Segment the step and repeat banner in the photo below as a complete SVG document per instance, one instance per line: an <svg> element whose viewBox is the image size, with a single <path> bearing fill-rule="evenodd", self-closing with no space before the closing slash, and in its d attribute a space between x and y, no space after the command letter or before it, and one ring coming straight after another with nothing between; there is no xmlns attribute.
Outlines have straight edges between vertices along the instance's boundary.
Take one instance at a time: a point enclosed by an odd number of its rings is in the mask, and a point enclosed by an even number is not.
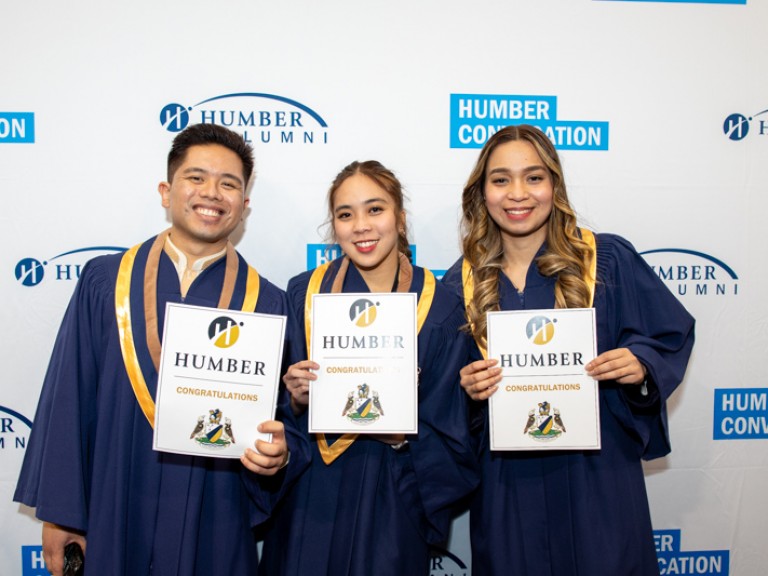
<svg viewBox="0 0 768 576"><path fill-rule="evenodd" d="M441 273L457 259L460 194L483 142L503 125L526 122L544 128L561 152L571 199L584 226L627 237L697 320L697 340L687 377L669 404L673 452L645 466L661 574L764 575L768 564L768 366L768 225L768 8L763 0L637 1L608 0L338 1L186 0L115 2L41 0L0 5L0 186L5 207L0 212L2 299L2 376L0 386L0 573L23 576L45 574L35 512L11 500L34 418L36 403L58 326L84 263L96 255L123 250L169 226L156 186L165 176L165 158L173 136L190 123L219 123L242 133L255 147L256 175L245 225L237 234L237 248L263 275L284 288L289 278L338 254L325 252L325 194L337 171L353 160L377 159L395 171L406 187L416 263ZM466 515L456 519L450 544L433 562L432 576L471 575Z"/></svg>

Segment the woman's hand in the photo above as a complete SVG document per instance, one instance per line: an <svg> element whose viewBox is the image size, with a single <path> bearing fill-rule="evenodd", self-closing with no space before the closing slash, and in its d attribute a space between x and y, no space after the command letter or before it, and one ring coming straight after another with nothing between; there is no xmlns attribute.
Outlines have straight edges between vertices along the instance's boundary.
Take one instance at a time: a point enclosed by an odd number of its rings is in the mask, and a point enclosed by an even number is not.
<svg viewBox="0 0 768 576"><path fill-rule="evenodd" d="M498 390L498 384L501 380L502 369L496 366L499 360L493 359L475 361L460 370L460 384L465 391L473 400L480 401L488 398Z"/></svg>
<svg viewBox="0 0 768 576"><path fill-rule="evenodd" d="M404 444L406 440L405 434L375 434L370 437L391 446L400 446Z"/></svg>
<svg viewBox="0 0 768 576"><path fill-rule="evenodd" d="M291 407L295 415L299 415L305 411L308 405L309 397L309 388L310 382L316 380L318 376L312 371L320 369L318 364L309 360L305 360L290 366L283 377L283 381L291 397Z"/></svg>
<svg viewBox="0 0 768 576"><path fill-rule="evenodd" d="M585 366L588 375L598 381L605 380L614 380L620 384L639 385L644 382L647 374L647 369L628 348L619 348L602 353Z"/></svg>

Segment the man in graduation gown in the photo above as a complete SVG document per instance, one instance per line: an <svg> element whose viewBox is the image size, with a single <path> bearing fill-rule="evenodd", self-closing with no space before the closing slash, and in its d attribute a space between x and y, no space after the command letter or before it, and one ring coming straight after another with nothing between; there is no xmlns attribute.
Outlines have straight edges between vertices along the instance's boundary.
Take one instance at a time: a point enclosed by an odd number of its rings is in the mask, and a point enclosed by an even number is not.
<svg viewBox="0 0 768 576"><path fill-rule="evenodd" d="M36 516L43 521L43 552L50 573L61 575L65 545L77 541L85 551L85 574L136 575L254 574L259 559L251 528L266 519L280 496L308 462L307 441L294 430L291 414L277 414L280 421L254 422L261 432L272 434L272 442L258 441L246 450L240 461L152 451L154 402L165 307L168 302L278 314L286 314L286 294L258 275L233 248L228 238L242 220L249 201L245 193L253 168L252 150L238 134L216 125L194 125L177 135L168 158L168 181L158 185L164 207L169 211L172 228L122 254L98 257L86 264L57 336L14 500L36 508Z"/></svg>

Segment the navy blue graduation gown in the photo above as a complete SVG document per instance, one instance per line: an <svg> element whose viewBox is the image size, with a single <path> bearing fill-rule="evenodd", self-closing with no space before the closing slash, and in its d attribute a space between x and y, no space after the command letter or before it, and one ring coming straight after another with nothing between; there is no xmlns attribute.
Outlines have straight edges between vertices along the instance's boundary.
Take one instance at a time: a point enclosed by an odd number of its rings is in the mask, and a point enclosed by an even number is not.
<svg viewBox="0 0 768 576"><path fill-rule="evenodd" d="M122 254L94 258L85 266L65 315L51 357L14 499L36 509L37 518L86 532L86 575L209 575L255 574L259 557L252 527L267 518L280 494L308 461L308 442L296 430L292 415L278 415L285 423L291 458L290 464L274 478L262 478L247 471L237 459L220 459L156 452L152 449L152 430L135 397L122 358L115 314L115 286ZM131 313L137 351L150 394L155 395L157 376L146 346L143 293L143 275L151 240L138 251L131 282ZM184 303L215 308L222 288L226 261L224 257L206 268L191 285ZM157 303L160 336L166 302L181 302L178 276L172 261L163 252L159 260ZM257 312L286 314L285 293L262 278ZM247 264L238 254L240 264L231 306L240 310L245 292Z"/></svg>
<svg viewBox="0 0 768 576"><path fill-rule="evenodd" d="M331 465L324 464L313 437L311 465L279 507L267 526L259 573L264 575L393 576L429 574L429 545L443 542L447 537L454 506L477 485L477 464L471 448L467 416L467 399L458 383L458 372L468 359L469 338L457 329L464 322L461 302L438 282L429 315L418 336L418 365L420 370L418 396L418 434L399 452L386 444L362 435ZM294 363L307 358L304 329L304 306L310 271L291 279L288 288L292 337L296 341ZM343 285L343 292L369 292L366 283L351 264ZM415 267L411 291L420 294L423 285L424 269ZM320 292L328 292L338 269L338 259L326 274ZM307 431L306 411L298 422Z"/></svg>
<svg viewBox="0 0 768 576"><path fill-rule="evenodd" d="M480 575L595 576L620 576L659 574L641 460L663 456L670 451L667 423L666 401L683 379L694 340L694 320L626 240L614 235L600 234L597 238L597 285L595 295L598 353L627 346L648 369L649 396L640 396L638 386L623 386L610 380L599 383L601 449L588 451L526 452L489 452L487 424L487 402L473 404L482 470L482 483L471 504L470 521L473 572ZM553 309L555 279L540 275L534 261L527 274L524 293L519 295L505 275L500 273L500 301L502 310ZM450 269L443 281L461 293L461 260Z"/></svg>

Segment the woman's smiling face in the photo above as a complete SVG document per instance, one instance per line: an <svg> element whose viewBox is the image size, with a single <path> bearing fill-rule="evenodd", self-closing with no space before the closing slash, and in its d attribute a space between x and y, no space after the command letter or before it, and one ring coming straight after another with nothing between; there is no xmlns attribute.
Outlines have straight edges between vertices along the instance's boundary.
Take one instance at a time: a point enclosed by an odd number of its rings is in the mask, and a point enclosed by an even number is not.
<svg viewBox="0 0 768 576"><path fill-rule="evenodd" d="M484 193L486 207L490 216L499 227L505 241L514 239L531 238L539 239L543 244L547 235L547 225L553 206L553 184L551 175L532 144L523 140L505 142L496 147L489 157L485 172Z"/></svg>
<svg viewBox="0 0 768 576"><path fill-rule="evenodd" d="M398 214L393 200L388 192L367 176L357 173L344 180L335 192L333 199L333 224L334 236L344 252L361 272L374 270L383 266L387 268L392 267L393 276L398 263L398 249L399 229L404 218L404 213Z"/></svg>

